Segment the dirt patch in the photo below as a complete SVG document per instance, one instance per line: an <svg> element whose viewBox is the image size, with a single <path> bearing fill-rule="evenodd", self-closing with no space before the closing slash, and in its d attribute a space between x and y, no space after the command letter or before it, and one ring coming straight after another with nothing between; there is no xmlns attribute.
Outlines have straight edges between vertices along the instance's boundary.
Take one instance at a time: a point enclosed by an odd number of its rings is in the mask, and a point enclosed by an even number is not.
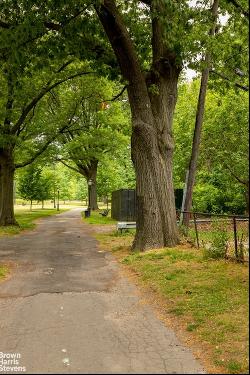
<svg viewBox="0 0 250 375"><path fill-rule="evenodd" d="M116 230L116 225L113 224L109 225L110 224L103 225L89 224L89 228L92 233L110 233Z"/></svg>

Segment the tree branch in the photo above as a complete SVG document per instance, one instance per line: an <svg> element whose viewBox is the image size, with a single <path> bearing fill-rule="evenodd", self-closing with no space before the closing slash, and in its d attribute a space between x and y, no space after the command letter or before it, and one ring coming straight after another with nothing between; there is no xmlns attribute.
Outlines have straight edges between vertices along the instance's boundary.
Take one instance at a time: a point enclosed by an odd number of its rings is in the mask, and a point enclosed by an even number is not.
<svg viewBox="0 0 250 375"><path fill-rule="evenodd" d="M49 29L51 30L55 30L57 31L61 29L67 25L70 22L79 16L86 10L88 9L91 4L88 5L81 9L75 14L71 17L70 17L63 22L61 23L48 22L44 22L44 26Z"/></svg>
<svg viewBox="0 0 250 375"><path fill-rule="evenodd" d="M103 100L106 101L114 101L120 97L124 92L127 88L128 86L129 85L125 85L119 93L112 98L108 100Z"/></svg>
<svg viewBox="0 0 250 375"><path fill-rule="evenodd" d="M137 109L140 108L140 115L144 122L148 124L149 118L149 112L152 117L152 112L148 110L151 106L146 83L141 67L138 55L131 37L124 21L114 0L103 0L99 5L95 5L95 9L101 23L112 47L124 79L129 82L127 87L131 110L133 116L137 117L138 115ZM142 106L141 96L144 98Z"/></svg>
<svg viewBox="0 0 250 375"><path fill-rule="evenodd" d="M117 8L114 0L105 0L99 5L95 5L95 9L100 21L101 22L112 47L117 59L124 77L126 79L131 83L136 79L141 78L141 71L136 51L133 44L126 27Z"/></svg>
<svg viewBox="0 0 250 375"><path fill-rule="evenodd" d="M30 102L23 110L21 115L16 123L13 127L11 131L12 134L16 134L27 117L29 113L32 109L46 94L47 93L54 88L63 83L74 78L89 74L94 74L94 72L80 72L69 76L56 82L52 84L51 83L51 79L46 85L46 86L41 89L41 90Z"/></svg>
<svg viewBox="0 0 250 375"><path fill-rule="evenodd" d="M128 85L125 85L119 93L112 98L110 99L104 99L98 103L108 102L112 102L116 100L123 94L126 89L127 89Z"/></svg>
<svg viewBox="0 0 250 375"><path fill-rule="evenodd" d="M244 9L243 8L238 2L237 0L227 0L227 2L232 4L236 9L240 10L240 11L245 17L249 19L249 11Z"/></svg>
<svg viewBox="0 0 250 375"><path fill-rule="evenodd" d="M224 163L225 166L232 175L239 183L244 185L247 186L248 186L249 182L250 181L244 180L243 180L236 175L227 164Z"/></svg>
<svg viewBox="0 0 250 375"><path fill-rule="evenodd" d="M15 167L16 168L20 168L26 166L30 164L47 149L48 146L57 138L59 134L63 134L65 130L66 129L71 125L72 121L77 109L78 105L78 103L76 103L76 104L73 111L71 116L67 124L62 127L56 134L43 145L41 149L36 152L30 159L22 163L17 164Z"/></svg>
<svg viewBox="0 0 250 375"><path fill-rule="evenodd" d="M48 146L57 138L59 134L63 134L65 130L66 129L71 125L72 121L77 109L78 105L78 102L75 106L74 110L67 124L62 127L56 134L43 145L41 149L36 152L30 159L22 163L17 164L15 167L16 169L24 167L30 164L47 149Z"/></svg>
<svg viewBox="0 0 250 375"><path fill-rule="evenodd" d="M65 68L73 62L74 62L74 59L72 59L68 61L63 64L55 73L57 74L64 70Z"/></svg>
<svg viewBox="0 0 250 375"><path fill-rule="evenodd" d="M58 133L56 133L53 137L48 140L47 141L35 154L33 154L31 158L21 163L19 163L15 164L15 169L21 168L33 163L48 147L58 136L60 134L67 128L68 124L66 125L65 125L60 129Z"/></svg>
<svg viewBox="0 0 250 375"><path fill-rule="evenodd" d="M236 82L236 83L231 81L231 79L227 77L227 76L222 73L220 73L212 69L211 68L210 73L212 73L220 77L221 78L230 82L235 86L243 90L248 92L249 91L249 87L242 85Z"/></svg>
<svg viewBox="0 0 250 375"><path fill-rule="evenodd" d="M87 166L82 163L81 162L80 160L76 160L72 159L74 163L75 163L78 168L80 172L78 173L80 173L86 177L87 178L89 173L89 169L88 166ZM81 171L82 169L82 173Z"/></svg>
<svg viewBox="0 0 250 375"><path fill-rule="evenodd" d="M10 74L8 72L7 77L7 85L8 89L7 100L5 107L5 113L4 126L6 130L7 134L9 131L9 127L11 123L11 112L13 107L14 99L14 83L12 78Z"/></svg>
<svg viewBox="0 0 250 375"><path fill-rule="evenodd" d="M78 173L82 174L79 169L73 167L64 162L63 159L57 158L59 159L55 159L60 162L66 166L70 169Z"/></svg>
<svg viewBox="0 0 250 375"><path fill-rule="evenodd" d="M49 30L53 30L58 31L64 27L70 22L76 18L80 15L86 10L88 9L91 4L88 5L81 9L75 14L71 17L70 17L63 22L62 23L58 23L50 21L44 21L44 26ZM0 27L7 29L9 29L14 26L18 26L18 24L13 25L8 23L1 20L0 21Z"/></svg>

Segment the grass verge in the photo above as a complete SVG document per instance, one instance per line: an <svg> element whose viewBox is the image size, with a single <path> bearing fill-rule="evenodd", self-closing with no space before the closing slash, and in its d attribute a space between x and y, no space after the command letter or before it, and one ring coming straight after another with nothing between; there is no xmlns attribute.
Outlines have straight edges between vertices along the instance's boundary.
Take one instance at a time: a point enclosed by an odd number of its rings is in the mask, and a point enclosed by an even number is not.
<svg viewBox="0 0 250 375"><path fill-rule="evenodd" d="M161 308L164 316L180 334L185 341L198 350L196 351L204 361L209 372L214 373L244 374L248 372L248 266L222 260L212 260L204 259L202 251L183 245L175 248L150 251L143 253L131 253L130 247L133 237L129 232L122 235L114 234L98 234L97 238L105 249L110 249L116 257L133 276L140 285L145 288Z"/></svg>
<svg viewBox="0 0 250 375"><path fill-rule="evenodd" d="M117 221L111 218L109 212L108 216L104 216L100 215L100 212L104 211L102 210L98 211L91 211L91 216L87 218L84 217L84 211L81 212L84 222L85 222L89 224L94 224L98 225L107 224L116 224L117 222Z"/></svg>
<svg viewBox="0 0 250 375"><path fill-rule="evenodd" d="M34 220L44 217L50 216L53 215L67 211L67 209L60 209L62 210L58 211L55 209L36 209L32 211L26 210L18 211L15 213L16 219L19 224L19 226L12 226L0 227L0 237L6 235L12 235L17 234L24 230L31 229L33 229L35 226Z"/></svg>

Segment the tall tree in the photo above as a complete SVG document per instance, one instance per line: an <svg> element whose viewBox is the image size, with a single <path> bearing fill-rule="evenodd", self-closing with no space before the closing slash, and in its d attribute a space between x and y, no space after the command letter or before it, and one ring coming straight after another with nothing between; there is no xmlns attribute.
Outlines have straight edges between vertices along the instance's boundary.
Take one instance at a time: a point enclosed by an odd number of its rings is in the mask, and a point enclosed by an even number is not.
<svg viewBox="0 0 250 375"><path fill-rule="evenodd" d="M33 201L41 201L43 206L43 202L51 197L52 190L52 186L50 177L43 174L42 168L33 164L26 169L22 175L19 181L18 188L18 194L23 198L30 201L30 208L32 211L32 205Z"/></svg>
<svg viewBox="0 0 250 375"><path fill-rule="evenodd" d="M138 204L137 230L133 247L142 250L167 246L174 246L178 241L178 233L176 223L172 174L172 157L173 153L172 122L177 93L177 84L181 69L185 60L191 61L194 56L204 48L204 30L206 31L207 12L192 9L187 2L170 2L162 0L129 0L125 2L112 0L94 1L72 0L66 1L60 0L56 6L54 2L44 4L21 1L21 8L15 14L14 20L6 13L1 27L8 28L9 20L15 30L16 24L25 30L30 20L40 27L32 28L40 32L46 29L56 30L56 48L49 46L52 54L57 50L87 58L100 70L118 76L117 64L122 74L122 81L126 85L132 114L132 156L136 173ZM101 30L96 21L94 11L85 8L93 5L104 31ZM24 8L25 12L20 20L17 16ZM46 41L52 34L48 34L41 40ZM35 7L26 9L32 3ZM9 1L5 0L4 4L10 5ZM37 34L29 37L38 38ZM192 33L195 28L196 34Z"/></svg>
<svg viewBox="0 0 250 375"><path fill-rule="evenodd" d="M186 176L186 179L183 197L182 211L190 211L192 206L192 202L193 190L195 181L195 177L197 168L197 163L199 152L199 143L200 145L202 127L205 108L205 104L210 68L211 70L211 54L208 50L205 55L204 62L205 67L204 68L201 75L201 79L199 95L197 106L195 125L193 139L191 156ZM216 32L218 12L219 0L214 0L211 10L211 14L213 19L213 25L210 31L210 36L213 38ZM188 226L190 217L189 213L181 214L180 220L180 224Z"/></svg>
<svg viewBox="0 0 250 375"><path fill-rule="evenodd" d="M46 149L47 145L51 142L51 138L47 139L42 135L44 143L40 142L40 149L33 152L31 157L15 165L15 148L22 143L24 133L32 121L37 106L42 99L56 87L64 82L82 74L84 72L69 67L73 60L65 51L58 38L58 31L64 29L71 21L76 19L85 9L73 3L61 5L63 10L68 14L60 17L52 5L36 3L35 1L24 1L16 2L5 0L0 3L0 79L1 85L0 112L0 225L17 224L15 219L13 205L13 179L15 169L29 164ZM52 20L57 15L61 22L54 22L48 19L49 13Z"/></svg>
<svg viewBox="0 0 250 375"><path fill-rule="evenodd" d="M193 195L193 210L205 212L216 212L242 214L247 210L248 184L249 177L248 162L249 157L248 146L248 94L242 90L237 90L225 88L224 92L218 85L209 86L206 101L206 109L200 146L200 153L197 168L197 175ZM185 171L190 158L197 100L199 89L199 79L181 85L175 114L174 127L175 142L176 146L174 157L174 174L175 186L182 188L185 180Z"/></svg>
<svg viewBox="0 0 250 375"><path fill-rule="evenodd" d="M137 210L137 228L133 248L143 250L150 248L157 248L165 246L175 246L178 242L178 233L176 223L172 169L173 142L172 135L172 123L177 94L177 83L181 68L180 56L167 42L164 38L165 32L162 18L167 16L167 10L163 1L148 1L143 3L149 3L152 23L152 63L150 71L145 75L137 52L124 20L114 0L104 0L100 5L96 5L96 11L116 56L124 79L128 82L127 89L132 115L132 159L135 167L136 175Z"/></svg>
<svg viewBox="0 0 250 375"><path fill-rule="evenodd" d="M173 141L172 130L173 114L177 97L177 84L183 65L197 60L197 56L203 52L208 42L207 34L212 26L207 3L193 7L187 2L170 2L159 0L129 1L124 11L123 3L113 0L105 0L96 4L95 9L113 50L120 67L123 78L127 84L127 89L132 115L132 158L134 163L136 175L137 206L137 229L133 245L134 249L156 248L166 246L173 246L179 242L176 220L172 174ZM142 35L140 27L142 22L149 33L146 39L137 36ZM138 29L133 26L131 12L138 15ZM144 50L140 48L143 44Z"/></svg>
<svg viewBox="0 0 250 375"><path fill-rule="evenodd" d="M99 162L103 159L106 154L111 153L114 155L128 138L127 136L129 127L129 114L123 102L119 101L116 102L112 100L118 96L115 93L116 85L103 78L89 78L85 77L74 84L73 90L69 85L66 93L63 89L60 95L61 105L65 100L70 111L74 106L73 118L66 110L63 114L61 106L56 109L60 113L62 124L66 118L70 118L71 127L67 130L58 139L64 147L59 147L60 156L59 160L65 165L84 176L88 184L89 200L89 205L92 210L98 209L97 200L97 171ZM110 98L109 103L103 100Z"/></svg>
<svg viewBox="0 0 250 375"><path fill-rule="evenodd" d="M66 69L73 61L67 61L53 71L53 66L50 72L45 71L40 75L27 67L18 77L16 73L4 69L0 72L3 84L3 95L4 99L0 103L1 107L0 130L0 225L15 225L16 221L14 216L13 201L13 182L15 169L23 167L31 163L46 150L50 143L54 141L57 135L63 132L68 125L49 127L40 118L37 122L37 112L42 111L39 104L47 94L53 95L52 90L65 82L87 73L75 66L71 69ZM32 76L36 73L36 77Z"/></svg>
<svg viewBox="0 0 250 375"><path fill-rule="evenodd" d="M245 211L249 213L249 150L248 125L249 115L248 94L239 89L237 93L233 90L229 90L226 95L220 95L215 92L211 92L209 96L208 108L208 112L205 119L205 123L203 141L201 148L201 158L203 163L210 166L210 169L219 169L223 171L223 175L227 180L227 185L236 185L236 189L244 194L245 202Z"/></svg>

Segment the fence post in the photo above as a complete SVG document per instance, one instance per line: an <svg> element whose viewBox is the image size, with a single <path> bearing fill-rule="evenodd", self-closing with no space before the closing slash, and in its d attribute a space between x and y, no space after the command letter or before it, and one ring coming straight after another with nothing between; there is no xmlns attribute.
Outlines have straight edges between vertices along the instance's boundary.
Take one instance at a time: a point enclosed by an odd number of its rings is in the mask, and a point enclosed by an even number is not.
<svg viewBox="0 0 250 375"><path fill-rule="evenodd" d="M200 246L199 245L199 241L198 232L196 218L196 213L193 213L194 223L196 236L197 244L198 249Z"/></svg>
<svg viewBox="0 0 250 375"><path fill-rule="evenodd" d="M234 236L235 252L236 259L238 260L238 249L237 234L237 227L236 218L234 215L233 220L233 224Z"/></svg>

